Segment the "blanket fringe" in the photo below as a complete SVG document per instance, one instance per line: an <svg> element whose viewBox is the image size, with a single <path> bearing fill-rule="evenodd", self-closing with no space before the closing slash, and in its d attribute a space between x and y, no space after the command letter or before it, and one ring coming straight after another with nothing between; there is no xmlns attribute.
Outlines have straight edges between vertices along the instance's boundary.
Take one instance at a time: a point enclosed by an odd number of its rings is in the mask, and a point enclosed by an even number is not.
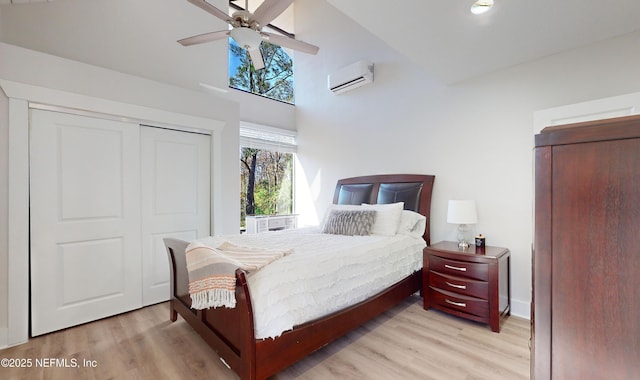
<svg viewBox="0 0 640 380"><path fill-rule="evenodd" d="M200 292L192 293L191 296L192 303L191 307L197 309L201 309L222 307L233 308L236 306L235 291L224 289L208 289Z"/></svg>
<svg viewBox="0 0 640 380"><path fill-rule="evenodd" d="M191 297L193 309L203 309L221 307L234 308L236 304L235 294L236 278L236 269L240 268L246 271L256 271L273 261L286 255L292 253L293 249L285 250L272 250L239 246L226 242L215 248L197 241L190 244L185 251L186 261L189 278L189 292Z"/></svg>

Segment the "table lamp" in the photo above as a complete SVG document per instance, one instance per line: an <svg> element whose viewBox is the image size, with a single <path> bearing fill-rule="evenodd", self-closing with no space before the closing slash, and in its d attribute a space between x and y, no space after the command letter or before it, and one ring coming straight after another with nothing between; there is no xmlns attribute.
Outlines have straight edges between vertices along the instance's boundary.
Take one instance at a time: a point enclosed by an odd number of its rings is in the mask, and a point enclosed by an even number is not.
<svg viewBox="0 0 640 380"><path fill-rule="evenodd" d="M469 243L467 239L468 225L477 223L477 217L475 201L473 200L448 200L448 207L447 222L453 224L459 224L457 238L459 243L458 248L469 248Z"/></svg>

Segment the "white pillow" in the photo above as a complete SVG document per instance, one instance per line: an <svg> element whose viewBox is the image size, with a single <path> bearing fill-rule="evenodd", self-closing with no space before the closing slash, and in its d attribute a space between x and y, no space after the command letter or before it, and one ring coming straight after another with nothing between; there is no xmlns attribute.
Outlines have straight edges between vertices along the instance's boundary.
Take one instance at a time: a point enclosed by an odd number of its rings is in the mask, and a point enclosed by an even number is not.
<svg viewBox="0 0 640 380"><path fill-rule="evenodd" d="M421 238L425 232L426 224L426 217L418 213L408 210L402 210L401 217L398 229L398 234L401 234Z"/></svg>
<svg viewBox="0 0 640 380"><path fill-rule="evenodd" d="M403 208L404 208L404 202L397 202L399 203L385 204L376 204L372 205L368 204L361 204L366 209L372 209L376 211L376 219L371 231L371 234L376 235L393 236L397 233Z"/></svg>

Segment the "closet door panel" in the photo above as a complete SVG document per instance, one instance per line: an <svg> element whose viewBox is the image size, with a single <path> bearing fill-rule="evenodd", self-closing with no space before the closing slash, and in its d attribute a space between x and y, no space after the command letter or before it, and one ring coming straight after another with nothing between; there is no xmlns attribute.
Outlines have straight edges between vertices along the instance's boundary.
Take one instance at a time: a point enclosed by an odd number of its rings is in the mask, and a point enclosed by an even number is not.
<svg viewBox="0 0 640 380"><path fill-rule="evenodd" d="M552 262L552 343L551 368L554 379L581 378L634 378L639 374L638 354L640 350L640 309L637 302L638 294L640 263L638 255L637 241L640 231L640 138L558 146L553 148L553 225L552 244L554 251Z"/></svg>
<svg viewBox="0 0 640 380"><path fill-rule="evenodd" d="M142 139L141 146L142 168L141 176L142 190L143 290L143 304L147 305L169 300L169 265L163 238L168 237L189 241L209 235L210 225L210 136L193 133L149 127L142 127Z"/></svg>
<svg viewBox="0 0 640 380"><path fill-rule="evenodd" d="M32 335L38 335L140 307L141 303L140 270L140 189L139 126L132 124L34 109L31 113L30 148L31 292Z"/></svg>

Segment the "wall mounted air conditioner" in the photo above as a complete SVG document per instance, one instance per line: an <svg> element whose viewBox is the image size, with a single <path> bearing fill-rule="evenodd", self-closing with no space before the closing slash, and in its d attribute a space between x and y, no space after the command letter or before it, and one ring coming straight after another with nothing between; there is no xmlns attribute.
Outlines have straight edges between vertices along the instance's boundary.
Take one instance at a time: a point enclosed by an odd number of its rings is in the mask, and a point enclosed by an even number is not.
<svg viewBox="0 0 640 380"><path fill-rule="evenodd" d="M342 68L328 76L328 86L329 90L336 94L343 93L373 82L374 75L373 70L373 64L370 64L365 61L358 61L358 62Z"/></svg>

